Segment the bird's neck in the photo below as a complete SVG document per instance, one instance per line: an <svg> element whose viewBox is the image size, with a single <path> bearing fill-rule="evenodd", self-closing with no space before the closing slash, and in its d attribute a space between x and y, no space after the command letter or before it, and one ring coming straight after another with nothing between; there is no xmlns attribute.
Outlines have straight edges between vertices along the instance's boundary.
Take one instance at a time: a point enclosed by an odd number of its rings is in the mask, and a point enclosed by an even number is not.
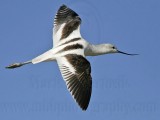
<svg viewBox="0 0 160 120"><path fill-rule="evenodd" d="M104 45L105 44L101 44L95 45L89 44L85 51L85 55L88 56L95 56L109 53L109 51L108 53Z"/></svg>

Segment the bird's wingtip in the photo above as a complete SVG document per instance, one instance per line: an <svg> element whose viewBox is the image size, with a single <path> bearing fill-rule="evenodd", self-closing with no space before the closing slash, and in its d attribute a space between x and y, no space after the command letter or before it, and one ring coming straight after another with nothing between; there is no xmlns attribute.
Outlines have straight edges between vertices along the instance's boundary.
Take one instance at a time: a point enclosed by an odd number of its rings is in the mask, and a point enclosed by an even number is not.
<svg viewBox="0 0 160 120"><path fill-rule="evenodd" d="M86 111L88 109L86 108L82 108L83 111Z"/></svg>
<svg viewBox="0 0 160 120"><path fill-rule="evenodd" d="M67 7L67 5L63 4L59 7Z"/></svg>
<svg viewBox="0 0 160 120"><path fill-rule="evenodd" d="M88 101L88 104L81 104L77 102L79 105L79 107L83 110L81 111L86 111L88 107L89 103Z"/></svg>

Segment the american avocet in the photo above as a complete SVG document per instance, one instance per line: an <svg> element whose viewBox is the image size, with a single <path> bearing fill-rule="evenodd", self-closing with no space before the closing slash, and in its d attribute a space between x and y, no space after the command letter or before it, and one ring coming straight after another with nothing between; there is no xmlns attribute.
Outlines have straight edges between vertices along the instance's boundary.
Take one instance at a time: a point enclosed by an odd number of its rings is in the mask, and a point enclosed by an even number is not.
<svg viewBox="0 0 160 120"><path fill-rule="evenodd" d="M94 56L111 53L120 53L128 55L137 55L135 54L129 54L118 50L114 45L110 44L104 44L94 45L89 43L81 37L80 30L81 19L76 12L75 12L69 8L65 5L62 5L59 9L56 15L54 20L53 37L53 48L37 57L29 61L25 62L12 64L6 67L6 68L10 68L10 69L22 66L26 64L32 63L35 64L46 61L57 61L60 71L64 80L65 80L67 87L75 101L78 103L82 110L86 110L88 106L90 100L92 88L91 66L90 65L89 61L84 57L87 56Z"/></svg>

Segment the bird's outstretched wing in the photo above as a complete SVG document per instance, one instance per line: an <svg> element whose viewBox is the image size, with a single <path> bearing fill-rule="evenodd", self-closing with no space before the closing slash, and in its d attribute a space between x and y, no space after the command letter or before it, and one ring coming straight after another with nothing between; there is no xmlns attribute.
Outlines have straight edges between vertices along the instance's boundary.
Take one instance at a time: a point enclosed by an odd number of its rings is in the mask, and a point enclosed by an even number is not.
<svg viewBox="0 0 160 120"><path fill-rule="evenodd" d="M67 87L70 92L72 96L82 109L82 110L86 110L88 106L90 100L92 88L92 84L91 71L90 63L81 55L73 54L68 54L62 57L57 58L57 62L61 72L62 76L66 83Z"/></svg>
<svg viewBox="0 0 160 120"><path fill-rule="evenodd" d="M81 20L77 13L72 10L65 5L62 5L59 9L56 15L54 20L53 37L53 41L54 47L59 45L60 42L62 42L62 43L66 41L67 41L67 37L69 41L71 39L75 38L79 38L81 37L79 28L80 26Z"/></svg>

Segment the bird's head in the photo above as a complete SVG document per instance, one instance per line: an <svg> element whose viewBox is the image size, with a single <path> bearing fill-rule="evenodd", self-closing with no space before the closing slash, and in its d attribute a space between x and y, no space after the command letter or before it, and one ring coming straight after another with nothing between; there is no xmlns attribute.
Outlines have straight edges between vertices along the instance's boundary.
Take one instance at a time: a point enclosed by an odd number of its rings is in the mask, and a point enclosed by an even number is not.
<svg viewBox="0 0 160 120"><path fill-rule="evenodd" d="M119 53L127 55L139 55L137 54L131 54L124 52L121 51L117 49L117 47L111 44L105 44L105 48L107 53Z"/></svg>

